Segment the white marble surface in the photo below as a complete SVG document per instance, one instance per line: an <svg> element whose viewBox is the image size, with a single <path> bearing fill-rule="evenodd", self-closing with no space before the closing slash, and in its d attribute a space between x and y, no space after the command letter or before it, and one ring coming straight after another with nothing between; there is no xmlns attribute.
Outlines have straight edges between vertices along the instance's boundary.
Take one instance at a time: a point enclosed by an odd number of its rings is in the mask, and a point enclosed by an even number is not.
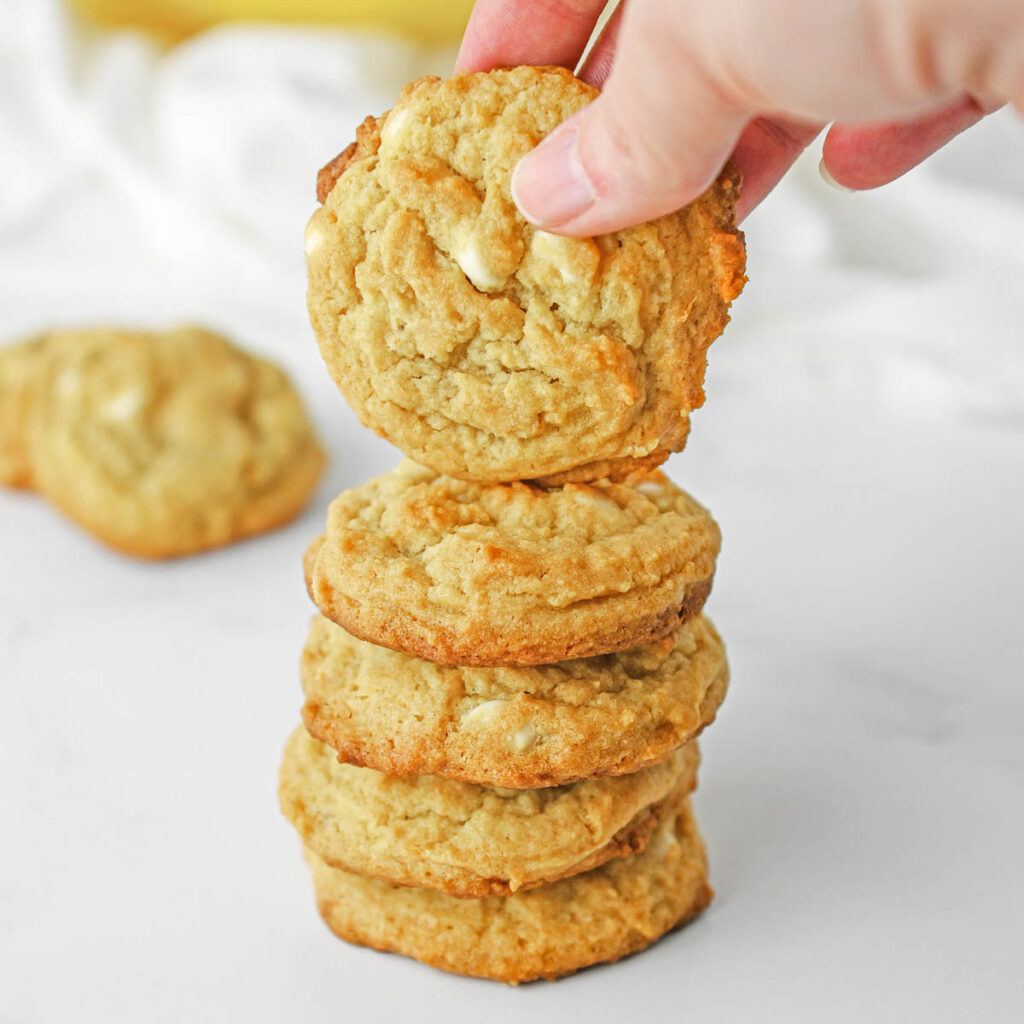
<svg viewBox="0 0 1024 1024"><path fill-rule="evenodd" d="M393 452L358 428L321 368L302 315L301 213L308 205L307 154L285 152L266 178L262 204L202 206L244 147L223 145L202 189L111 121L92 128L124 161L112 172L89 146L56 131L53 90L22 95L9 81L0 95L0 160L70 149L59 217L26 175L0 202L0 327L6 337L56 319L209 318L285 362L304 386L334 455L332 469L307 517L280 533L212 555L165 565L138 564L102 550L30 495L0 492L0 1022L438 1020L1019 1021L1024 1010L1024 752L1024 538L1024 317L1021 178L1024 130L1005 116L931 168L874 197L828 194L806 166L749 224L751 286L713 355L707 407L697 415L689 450L671 461L671 473L710 506L724 528L725 548L709 609L729 643L734 684L716 725L708 732L698 805L719 897L701 921L622 964L516 990L457 978L337 942L319 922L295 838L275 809L275 766L300 704L296 662L309 612L298 563L332 493L392 464ZM122 40L86 72L77 117L105 109L98 74L137 76L158 110L192 110L175 129L209 139L217 119L287 136L297 95L319 97L321 114L301 126L306 149L323 151L375 97L362 96L340 129L325 112L347 87L338 69L368 50L337 40L239 36L204 41L166 63ZM376 82L382 95L434 58L376 44L393 57ZM207 82L204 113L181 105L224 47L236 57L223 83ZM278 103L260 124L225 115L259 88ZM18 60L61 35L31 20L0 27L23 32ZM153 190L143 201L110 184L130 179ZM20 122L27 96L50 114ZM161 192L185 212L172 223L161 210Z"/></svg>

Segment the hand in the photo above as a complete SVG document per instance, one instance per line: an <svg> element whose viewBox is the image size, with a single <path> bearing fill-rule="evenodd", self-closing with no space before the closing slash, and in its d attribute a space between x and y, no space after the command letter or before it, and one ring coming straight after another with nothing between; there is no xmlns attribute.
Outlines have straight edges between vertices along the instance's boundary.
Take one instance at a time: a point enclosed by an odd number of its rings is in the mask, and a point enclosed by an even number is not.
<svg viewBox="0 0 1024 1024"><path fill-rule="evenodd" d="M604 91L591 105L567 121L521 161L513 177L513 195L528 221L566 235L591 235L658 217L691 201L707 187L730 156L744 175L745 187L738 213L740 220L763 199L829 121L821 170L835 183L850 189L871 189L899 177L990 111L1009 101L1024 111L1024 4L1019 0L683 0L626 0L610 20L579 73ZM603 0L477 0L459 55L456 70L481 70L518 63L576 65L604 5Z"/></svg>

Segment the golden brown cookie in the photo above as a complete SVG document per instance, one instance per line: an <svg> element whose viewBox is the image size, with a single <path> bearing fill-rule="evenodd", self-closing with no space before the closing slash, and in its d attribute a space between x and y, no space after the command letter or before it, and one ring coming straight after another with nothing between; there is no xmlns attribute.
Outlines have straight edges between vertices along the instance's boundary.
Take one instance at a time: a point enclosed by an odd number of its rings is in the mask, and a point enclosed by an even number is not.
<svg viewBox="0 0 1024 1024"><path fill-rule="evenodd" d="M347 941L409 956L446 971L514 983L558 977L597 963L616 960L644 948L701 912L711 900L705 852L687 800L678 814L660 826L643 852L608 862L599 868L529 891L480 899L461 899L427 889L400 887L331 867L307 850L320 912L331 930Z"/></svg>
<svg viewBox="0 0 1024 1024"><path fill-rule="evenodd" d="M544 664L620 650L663 637L699 613L710 590L720 539L718 528L706 510L659 472L621 483L605 481L545 489L522 483L486 485L440 476L407 460L391 471L340 495L330 506L325 534L308 549L304 566L310 594L322 613L360 638L441 663L463 665Z"/></svg>
<svg viewBox="0 0 1024 1024"><path fill-rule="evenodd" d="M629 773L658 762L713 721L728 685L728 668L722 643L710 622L702 616L683 625L670 637L618 653L531 667L445 667L357 639L319 615L314 619L302 657L301 672L305 695L304 720L310 733L334 747L346 762L401 775L436 775L482 785L522 788L567 784L581 779Z"/></svg>
<svg viewBox="0 0 1024 1024"><path fill-rule="evenodd" d="M45 340L42 336L0 348L0 483L8 486L27 488L32 486L32 476L28 453L28 415L32 382L42 366Z"/></svg>
<svg viewBox="0 0 1024 1024"><path fill-rule="evenodd" d="M330 373L362 421L422 464L456 477L490 482L541 478L547 483L623 477L638 468L652 468L686 442L690 411L702 404L706 349L728 322L728 307L744 285L745 250L733 218L740 176L729 168L703 197L677 213L609 235L573 240L536 229L526 222L511 199L510 182L515 163L554 128L598 94L562 68L518 67L448 79L423 78L407 86L390 113L364 121L356 141L320 173L319 190L324 205L312 216L306 236L311 321Z"/></svg>
<svg viewBox="0 0 1024 1024"><path fill-rule="evenodd" d="M162 334L121 330L58 332L48 335L45 365L34 386L29 417L29 451L34 486L68 515L114 548L149 559L179 556L222 545L285 523L302 510L321 474L325 459L299 396L281 370L238 349L216 334L188 327Z"/></svg>
<svg viewBox="0 0 1024 1024"><path fill-rule="evenodd" d="M611 859L635 853L645 848L655 828L676 811L695 786L699 755L695 741L683 745L666 761L632 774L534 790L513 790L473 785L425 775L400 777L337 762L335 750L309 736L301 726L288 739L280 772L279 798L282 810L309 848L328 864L396 884L435 889L463 898L499 895L531 888L595 868Z"/></svg>

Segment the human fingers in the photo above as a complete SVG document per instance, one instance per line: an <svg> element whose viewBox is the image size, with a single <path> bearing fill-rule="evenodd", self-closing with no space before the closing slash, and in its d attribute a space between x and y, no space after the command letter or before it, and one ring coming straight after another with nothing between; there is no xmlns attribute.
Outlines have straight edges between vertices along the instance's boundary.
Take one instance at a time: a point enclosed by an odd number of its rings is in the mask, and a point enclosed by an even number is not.
<svg viewBox="0 0 1024 1024"><path fill-rule="evenodd" d="M827 147L826 167L835 159L837 180L845 181L837 165L848 159L851 181L878 182L901 172L976 119L978 111L957 103L964 94L1010 100L1024 110L1024 6L1014 0L886 0L850 0L822 5L819 0L778 0L770 5L737 0L629 0L613 43L613 57L603 93L520 162L513 177L513 194L525 217L548 230L576 236L608 231L665 213L696 198L747 131L738 152L751 184L741 215L763 195L799 146L784 138L769 159L760 156L765 126L829 122L862 126L844 153L839 130ZM864 163L873 148L875 163Z"/></svg>
<svg viewBox="0 0 1024 1024"><path fill-rule="evenodd" d="M622 0L606 23L579 71L579 78L600 88L609 76L617 45L618 37L627 0Z"/></svg>
<svg viewBox="0 0 1024 1024"><path fill-rule="evenodd" d="M604 0L477 0L470 17L456 62L455 72L482 71L497 67L523 64L558 65L572 69L576 67L604 6Z"/></svg>
<svg viewBox="0 0 1024 1024"><path fill-rule="evenodd" d="M614 230L667 213L690 201L711 183L736 143L749 116L729 101L695 62L680 60L682 42L671 26L665 26L658 4L629 3L622 15L615 42L615 58L601 96L558 128L519 163L511 187L517 204L529 221L548 230L570 235L590 235Z"/></svg>
<svg viewBox="0 0 1024 1024"><path fill-rule="evenodd" d="M737 206L737 221L742 221L772 190L807 146L816 138L824 126L822 122L804 122L780 118L758 117L752 120L743 131L730 160L741 172L743 180L742 194ZM603 29L580 70L580 77L599 87L607 80L615 54L625 4L624 0Z"/></svg>
<svg viewBox="0 0 1024 1024"><path fill-rule="evenodd" d="M827 134L823 147L822 174L841 186L853 190L872 189L888 183L906 173L984 117L986 112L975 99L965 98L932 114L915 120L865 125L834 125Z"/></svg>
<svg viewBox="0 0 1024 1024"><path fill-rule="evenodd" d="M741 222L773 189L808 145L819 135L824 125L819 122L804 122L777 118L757 117L749 123L743 131L731 157L732 163L741 171L743 186L736 210L736 222Z"/></svg>
<svg viewBox="0 0 1024 1024"><path fill-rule="evenodd" d="M730 160L741 172L743 180L742 195L737 205L736 220L741 221L767 196L789 169L803 150L815 139L824 126L821 122L803 122L778 118L759 117L752 120L743 131ZM579 72L581 78L599 87L608 79L614 57L625 4L625 0L616 10L592 48Z"/></svg>

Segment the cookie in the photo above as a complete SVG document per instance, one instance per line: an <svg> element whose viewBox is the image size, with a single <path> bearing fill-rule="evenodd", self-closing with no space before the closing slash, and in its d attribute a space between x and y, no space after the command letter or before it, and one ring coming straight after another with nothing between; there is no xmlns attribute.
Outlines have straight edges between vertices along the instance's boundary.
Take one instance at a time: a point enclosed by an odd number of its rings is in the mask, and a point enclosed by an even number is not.
<svg viewBox="0 0 1024 1024"><path fill-rule="evenodd" d="M702 405L706 350L728 321L728 307L744 285L744 241L733 220L740 176L730 167L701 198L674 214L609 235L569 239L536 229L524 220L510 197L510 180L517 161L561 122L592 101L598 92L561 68L518 67L441 79L423 78L406 87L391 112L363 123L355 143L321 172L318 191L324 205L315 212L306 231L309 313L326 365L362 422L421 463L450 476L490 482L537 478L548 484L624 476L640 468L652 468L687 441L690 411Z"/></svg>
<svg viewBox="0 0 1024 1024"><path fill-rule="evenodd" d="M687 800L677 814L660 826L643 852L608 862L599 868L529 891L480 899L461 899L427 889L399 887L329 866L308 850L319 910L328 926L342 939L384 951L397 952L450 972L516 983L561 976L597 963L613 961L644 948L701 912L711 900L704 848Z"/></svg>
<svg viewBox="0 0 1024 1024"><path fill-rule="evenodd" d="M545 489L523 483L486 485L440 476L407 460L391 471L341 495L330 506L325 534L309 547L305 561L307 586L321 612L358 637L439 663L460 665L543 664L620 650L663 637L699 613L710 590L720 539L718 528L705 509L658 472L622 483L603 481Z"/></svg>
<svg viewBox="0 0 1024 1024"><path fill-rule="evenodd" d="M12 487L27 488L32 486L32 475L29 461L27 435L31 385L42 364L45 340L42 336L0 348L0 483Z"/></svg>
<svg viewBox="0 0 1024 1024"><path fill-rule="evenodd" d="M118 330L57 332L48 336L45 364L34 387L29 418L29 452L34 486L65 513L114 548L141 557L165 559L222 545L285 523L302 510L320 476L325 459L300 398L280 368L237 349L221 337L195 328L182 328L163 334Z"/></svg>
<svg viewBox="0 0 1024 1024"><path fill-rule="evenodd" d="M681 746L668 761L632 774L534 790L513 790L473 785L425 775L400 777L338 762L335 751L298 728L288 740L280 772L279 798L282 810L309 848L328 864L393 883L434 889L465 898L509 894L593 869L612 859L644 850L654 829L677 810L695 786L699 755L695 741Z"/></svg>
<svg viewBox="0 0 1024 1024"><path fill-rule="evenodd" d="M521 788L561 785L587 778L630 773L659 762L713 721L728 685L728 668L722 643L708 619L699 616L665 639L614 654L530 667L455 667L438 665L356 639L337 625L318 615L313 621L301 661L305 723L309 732L338 751L343 761L401 775L434 775L482 785Z"/></svg>

